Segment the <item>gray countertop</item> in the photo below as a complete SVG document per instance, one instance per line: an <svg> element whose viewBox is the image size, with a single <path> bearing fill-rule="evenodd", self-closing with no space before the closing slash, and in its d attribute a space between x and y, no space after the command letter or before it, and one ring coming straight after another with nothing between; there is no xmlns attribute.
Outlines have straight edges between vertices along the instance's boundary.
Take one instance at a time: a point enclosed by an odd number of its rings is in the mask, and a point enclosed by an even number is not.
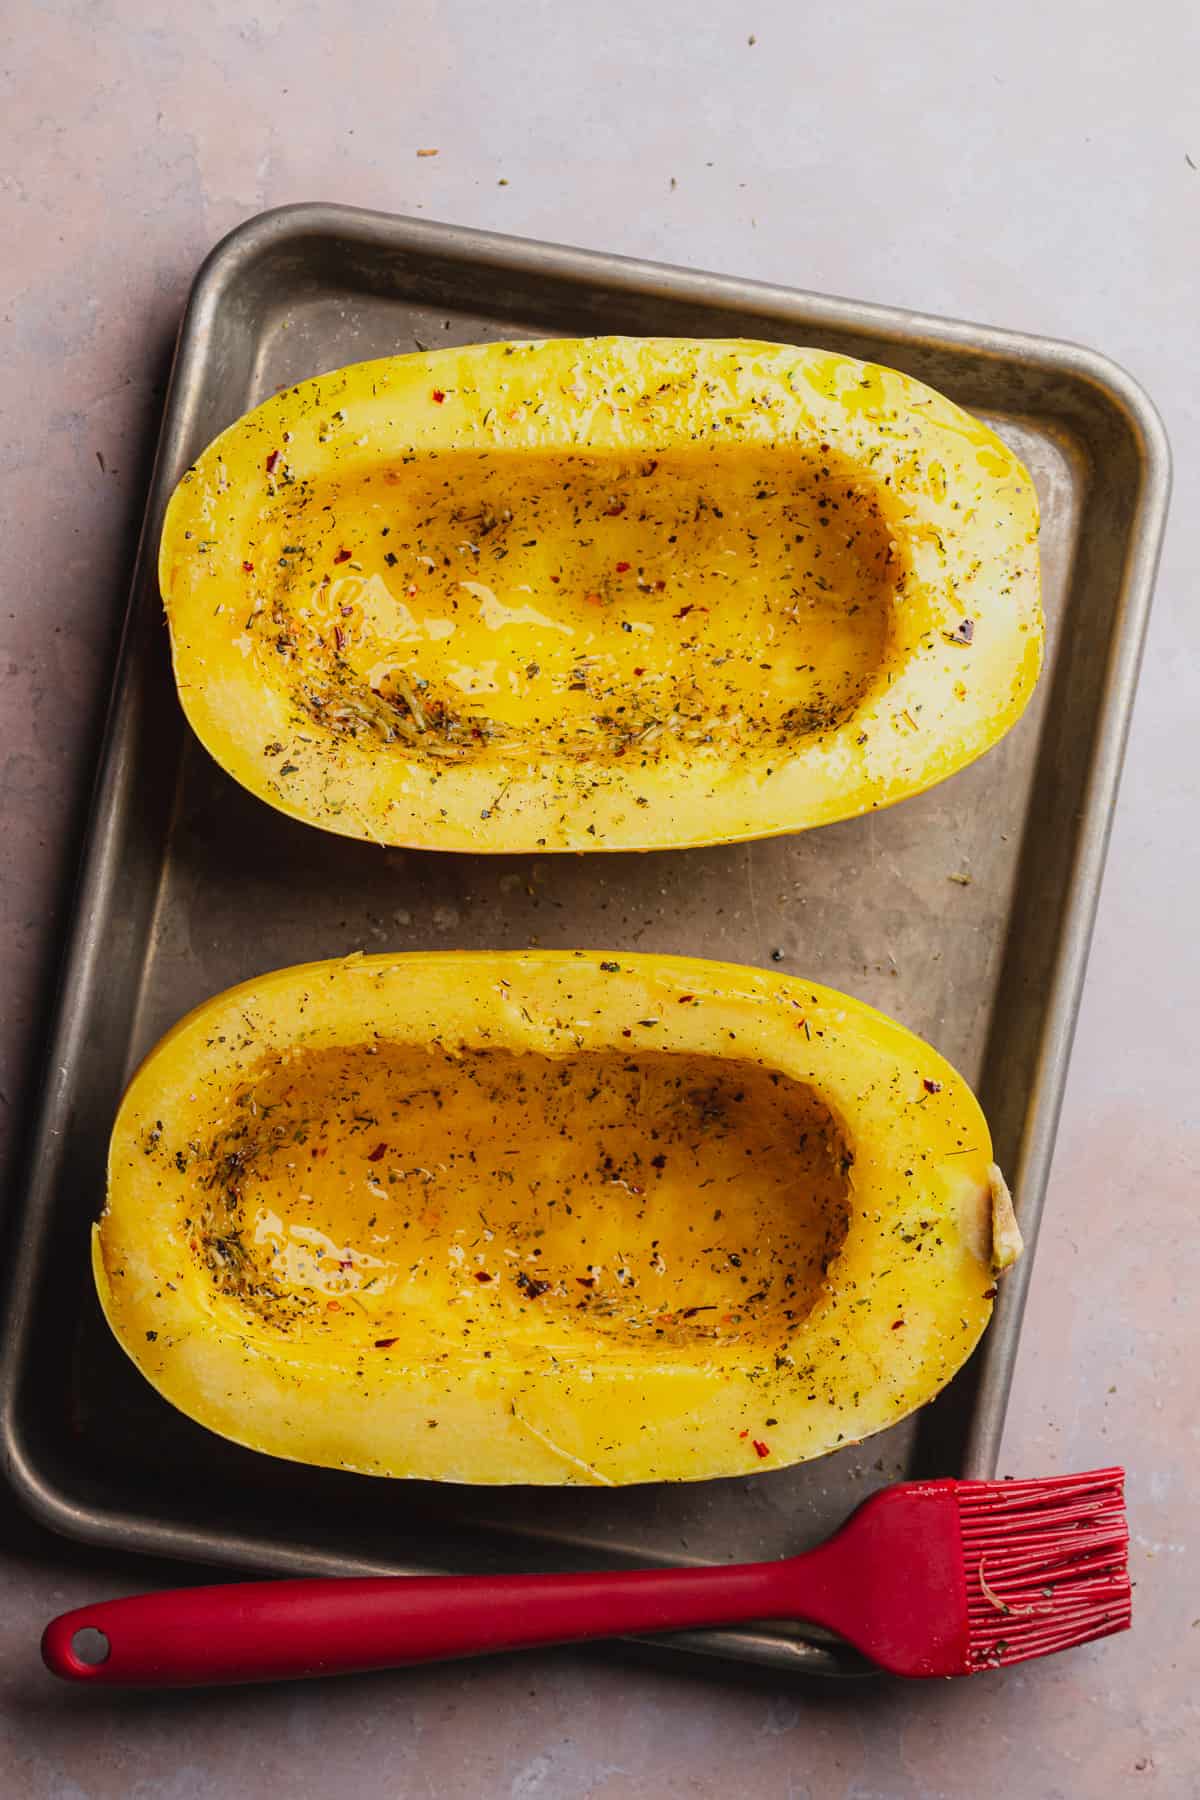
<svg viewBox="0 0 1200 1800"><path fill-rule="evenodd" d="M117 1698L59 1688L39 1667L36 1638L54 1611L162 1577L61 1544L7 1517L0 1625L0 1769L13 1800L190 1800L209 1795L473 1796L784 1795L832 1800L1009 1792L1023 1797L1199 1794L1196 1402L1200 1109L1197 1104L1200 645L1196 292L1200 281L1200 13L1186 0L1067 7L1012 0L1004 9L864 0L854 7L643 5L486 7L471 0L362 1L352 12L269 0L254 8L213 0L152 15L131 0L101 6L12 0L5 17L0 461L6 566L0 728L5 854L0 870L0 1130L13 1139L57 936L152 454L172 335L195 264L221 233L264 206L326 198L701 266L1073 338L1107 351L1143 381L1163 412L1176 456L1176 493L1002 1458L1004 1470L1035 1474L1120 1460L1129 1467L1136 1631L1053 1661L954 1685L806 1687L664 1670L572 1651L299 1688Z"/></svg>

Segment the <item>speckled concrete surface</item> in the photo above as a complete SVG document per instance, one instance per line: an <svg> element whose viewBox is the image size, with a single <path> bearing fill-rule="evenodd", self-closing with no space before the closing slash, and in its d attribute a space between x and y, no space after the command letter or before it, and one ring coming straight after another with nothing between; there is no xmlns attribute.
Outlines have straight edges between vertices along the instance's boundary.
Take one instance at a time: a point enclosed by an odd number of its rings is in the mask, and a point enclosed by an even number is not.
<svg viewBox="0 0 1200 1800"><path fill-rule="evenodd" d="M0 1643L0 1787L15 1800L189 1800L208 1795L474 1796L785 1795L825 1800L976 1795L1200 1794L1197 1343L1197 935L1200 520L1194 503L1200 454L1195 328L1200 216L1199 16L1189 0L1094 0L1085 8L1012 0L1004 9L866 0L852 8L684 3L488 7L473 0L357 4L352 28L315 3L168 6L10 2L3 19L1 445L5 561L0 747L5 855L0 866L3 1131L12 1136L129 571L172 332L196 261L224 230L265 205L330 198L728 270L1082 339L1126 362L1160 403L1175 445L1177 491L1002 1462L1010 1471L1047 1472L1120 1458L1130 1467L1137 1631L1055 1662L954 1686L812 1690L673 1673L567 1653L289 1690L115 1699L57 1689L36 1663L39 1628L54 1611L150 1578L8 1523Z"/></svg>

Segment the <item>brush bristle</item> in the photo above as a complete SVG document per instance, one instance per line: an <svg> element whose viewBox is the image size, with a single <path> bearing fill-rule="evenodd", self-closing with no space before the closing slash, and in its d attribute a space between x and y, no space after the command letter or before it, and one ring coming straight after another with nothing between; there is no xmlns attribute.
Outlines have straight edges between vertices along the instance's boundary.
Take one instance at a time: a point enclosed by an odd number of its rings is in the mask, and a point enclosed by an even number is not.
<svg viewBox="0 0 1200 1800"><path fill-rule="evenodd" d="M1131 1586L1128 1574L1128 1533L1123 1500L1124 1471L1114 1467L1085 1474L1024 1481L960 1482L956 1484L968 1596L970 1665L975 1669L1003 1666L1064 1649L1128 1628L1131 1621Z"/></svg>

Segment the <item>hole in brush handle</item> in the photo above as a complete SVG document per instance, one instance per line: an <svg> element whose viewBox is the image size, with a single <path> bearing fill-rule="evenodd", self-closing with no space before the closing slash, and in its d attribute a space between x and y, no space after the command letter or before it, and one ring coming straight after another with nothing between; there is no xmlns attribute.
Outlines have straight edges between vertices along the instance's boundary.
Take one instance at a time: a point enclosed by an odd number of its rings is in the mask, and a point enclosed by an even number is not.
<svg viewBox="0 0 1200 1800"><path fill-rule="evenodd" d="M111 1643L107 1635L100 1629L90 1626L84 1626L77 1629L71 1637L70 1648L77 1660L87 1668L98 1667L107 1661L111 1653Z"/></svg>

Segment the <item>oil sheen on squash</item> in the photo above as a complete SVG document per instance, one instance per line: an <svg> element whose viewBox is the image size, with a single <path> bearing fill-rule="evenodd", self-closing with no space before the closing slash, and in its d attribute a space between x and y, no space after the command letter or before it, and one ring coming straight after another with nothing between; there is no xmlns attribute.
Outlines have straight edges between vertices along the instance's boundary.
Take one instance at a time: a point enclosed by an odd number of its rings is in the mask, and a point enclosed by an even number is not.
<svg viewBox="0 0 1200 1800"><path fill-rule="evenodd" d="M884 655L897 565L880 509L848 485L847 473L802 451L734 451L664 451L652 458L463 450L381 469L293 500L284 495L254 553L275 576L272 605L256 614L249 634L262 681L285 683L312 728L355 739L366 734L437 769L447 762L536 764L547 755L569 759L582 774L625 756L650 769L696 745L737 759L792 747L808 734L835 728L860 704Z"/></svg>
<svg viewBox="0 0 1200 1800"><path fill-rule="evenodd" d="M541 1364L564 1352L601 1352L612 1339L640 1339L660 1354L692 1356L698 1346L738 1345L758 1356L781 1349L813 1303L847 1227L847 1161L827 1111L804 1086L752 1065L682 1054L591 1052L565 1061L491 1049L455 1055L402 1044L288 1055L264 1065L241 1090L199 1159L184 1228L216 1290L238 1301L254 1324L286 1338L315 1319L337 1331L348 1351L402 1345L404 1356L512 1351Z"/></svg>
<svg viewBox="0 0 1200 1800"><path fill-rule="evenodd" d="M1028 475L996 436L940 396L895 372L811 351L764 344L607 339L570 343L476 346L361 365L297 386L260 407L214 442L180 484L168 510L159 563L180 697L198 733L224 766L277 808L337 831L387 842L489 851L649 847L759 836L850 815L918 791L987 748L1025 706L1041 659L1035 500Z"/></svg>
<svg viewBox="0 0 1200 1800"><path fill-rule="evenodd" d="M480 1483L607 1483L704 1478L781 1467L881 1429L932 1396L964 1361L984 1327L1014 1229L982 1114L965 1083L926 1043L846 996L773 973L675 958L532 951L358 958L281 970L218 996L174 1027L133 1078L111 1136L107 1208L93 1239L96 1286L114 1333L155 1387L189 1415L228 1437L279 1456L379 1474Z"/></svg>

